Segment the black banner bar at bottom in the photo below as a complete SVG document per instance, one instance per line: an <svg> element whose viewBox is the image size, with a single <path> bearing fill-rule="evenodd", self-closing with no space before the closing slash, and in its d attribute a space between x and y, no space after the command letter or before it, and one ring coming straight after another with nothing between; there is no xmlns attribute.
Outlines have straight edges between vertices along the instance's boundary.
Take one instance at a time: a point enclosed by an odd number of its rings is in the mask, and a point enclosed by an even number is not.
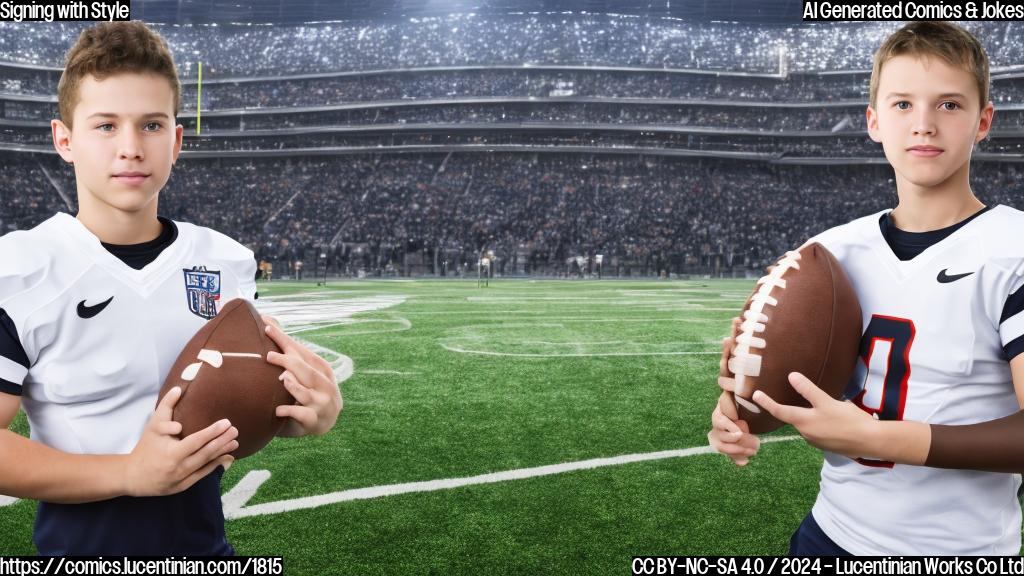
<svg viewBox="0 0 1024 576"><path fill-rule="evenodd" d="M140 575L206 575L279 576L284 574L283 558L279 556L190 557L182 556L155 557L147 556L43 557L28 556L6 557L0 556L0 576L71 575L85 574L98 576L115 575L129 576Z"/></svg>
<svg viewBox="0 0 1024 576"><path fill-rule="evenodd" d="M835 557L724 556L634 556L630 563L631 574L644 576L705 575L753 576L766 575L794 576L832 574L839 576L937 574L941 576L966 575L1024 575L1024 557L984 556L966 556L962 557L936 556Z"/></svg>

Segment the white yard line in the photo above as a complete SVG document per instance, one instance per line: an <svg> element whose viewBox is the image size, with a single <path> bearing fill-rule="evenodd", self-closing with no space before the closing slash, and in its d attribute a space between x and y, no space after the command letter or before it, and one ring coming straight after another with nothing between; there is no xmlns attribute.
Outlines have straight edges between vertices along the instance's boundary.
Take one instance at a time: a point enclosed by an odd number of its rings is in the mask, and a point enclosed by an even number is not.
<svg viewBox="0 0 1024 576"><path fill-rule="evenodd" d="M467 486L525 479L626 464L715 453L709 445L684 449L634 454L510 470L474 476L405 483L346 490L322 495L291 499L246 506L261 484L271 477L271 472L263 470L249 472L234 488L222 497L225 518L232 519L281 513L324 506L344 502L377 498L412 493L446 490ZM763 444L796 440L801 436L784 436L763 439Z"/></svg>

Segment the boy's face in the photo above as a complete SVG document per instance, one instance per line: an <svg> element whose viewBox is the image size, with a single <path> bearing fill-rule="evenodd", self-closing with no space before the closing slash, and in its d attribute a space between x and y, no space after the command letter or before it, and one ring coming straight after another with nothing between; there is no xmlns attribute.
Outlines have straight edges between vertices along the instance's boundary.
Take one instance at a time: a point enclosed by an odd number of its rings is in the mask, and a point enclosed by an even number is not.
<svg viewBox="0 0 1024 576"><path fill-rule="evenodd" d="M943 189L945 185L968 186L969 163L974 144L986 137L991 126L993 107L991 103L980 103L980 96L973 76L967 71L950 65L938 57L923 58L904 55L892 58L882 66L875 106L867 108L867 121L870 137L883 145L886 157L895 170L899 183L915 187L919 190Z"/></svg>
<svg viewBox="0 0 1024 576"><path fill-rule="evenodd" d="M55 147L64 160L74 164L80 209L96 209L136 213L151 204L168 180L171 167L177 159L182 143L183 128L175 124L172 88L166 79L153 74L121 73L99 81L91 76L84 78L79 89L79 101L73 112L73 131L59 120L52 120L52 128Z"/></svg>

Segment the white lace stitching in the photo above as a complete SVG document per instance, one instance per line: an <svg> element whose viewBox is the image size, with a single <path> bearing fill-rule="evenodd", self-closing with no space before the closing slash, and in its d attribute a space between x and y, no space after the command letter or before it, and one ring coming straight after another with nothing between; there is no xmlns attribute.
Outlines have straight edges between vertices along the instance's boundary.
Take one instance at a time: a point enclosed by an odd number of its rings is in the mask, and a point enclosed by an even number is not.
<svg viewBox="0 0 1024 576"><path fill-rule="evenodd" d="M774 289L784 290L787 286L783 276L790 269L799 270L800 253L796 251L788 251L774 266L769 269L769 273L757 281L758 289L751 299L750 306L743 314L743 321L740 325L740 331L736 337L736 344L728 361L728 368L735 376L735 397L738 402L749 410L759 414L761 408L741 397L753 394L747 377L756 377L760 375L761 356L754 351L766 348L767 344L764 338L757 336L766 329L768 318L764 311L767 306L775 307L778 303L777 298L772 296Z"/></svg>

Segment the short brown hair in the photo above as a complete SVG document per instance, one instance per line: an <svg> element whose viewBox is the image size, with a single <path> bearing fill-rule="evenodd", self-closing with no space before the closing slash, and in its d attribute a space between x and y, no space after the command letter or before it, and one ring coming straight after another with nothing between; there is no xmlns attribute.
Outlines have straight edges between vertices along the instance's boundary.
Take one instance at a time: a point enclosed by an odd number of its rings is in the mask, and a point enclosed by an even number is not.
<svg viewBox="0 0 1024 576"><path fill-rule="evenodd" d="M151 73L167 79L174 94L174 114L177 115L180 102L180 84L170 51L165 41L141 22L137 21L102 22L84 30L66 56L65 67L58 85L58 108L61 119L68 127L72 127L73 113L80 96L79 90L82 80L89 75L100 81L118 73Z"/></svg>
<svg viewBox="0 0 1024 576"><path fill-rule="evenodd" d="M970 73L975 78L980 98L980 110L985 107L989 99L989 60L980 42L969 32L957 25L945 22L927 21L912 22L890 35L875 54L870 83L870 105L875 108L881 69L885 63L897 56L908 55L919 57L936 56L952 66L958 67Z"/></svg>

